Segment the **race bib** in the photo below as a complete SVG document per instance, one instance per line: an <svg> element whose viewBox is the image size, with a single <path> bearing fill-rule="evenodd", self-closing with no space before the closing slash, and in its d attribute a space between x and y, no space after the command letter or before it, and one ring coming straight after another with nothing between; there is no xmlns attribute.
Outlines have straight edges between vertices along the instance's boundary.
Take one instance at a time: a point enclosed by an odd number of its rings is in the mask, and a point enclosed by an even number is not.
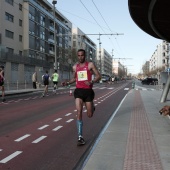
<svg viewBox="0 0 170 170"><path fill-rule="evenodd" d="M77 72L78 80L79 81L89 80L87 78L87 71L86 70L84 71L79 71Z"/></svg>

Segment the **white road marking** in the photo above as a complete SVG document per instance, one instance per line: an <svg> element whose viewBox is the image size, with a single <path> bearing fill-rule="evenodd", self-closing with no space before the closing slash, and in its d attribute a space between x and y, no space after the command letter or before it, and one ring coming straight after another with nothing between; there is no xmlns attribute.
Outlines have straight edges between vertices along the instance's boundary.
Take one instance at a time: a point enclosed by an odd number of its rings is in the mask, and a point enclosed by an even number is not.
<svg viewBox="0 0 170 170"><path fill-rule="evenodd" d="M82 111L85 112L87 112L87 110Z"/></svg>
<svg viewBox="0 0 170 170"><path fill-rule="evenodd" d="M141 89L145 91L146 90L148 89Z"/></svg>
<svg viewBox="0 0 170 170"><path fill-rule="evenodd" d="M31 99L35 99L39 97L40 96L36 96Z"/></svg>
<svg viewBox="0 0 170 170"><path fill-rule="evenodd" d="M17 151L7 157L1 160L0 163L5 163L12 159L18 155L22 153L22 151Z"/></svg>
<svg viewBox="0 0 170 170"><path fill-rule="evenodd" d="M63 118L59 118L55 120L53 121L56 122L62 119Z"/></svg>
<svg viewBox="0 0 170 170"><path fill-rule="evenodd" d="M30 100L30 96L29 98L24 99L25 101Z"/></svg>
<svg viewBox="0 0 170 170"><path fill-rule="evenodd" d="M23 136L13 141L19 142L24 139L30 136L30 134L27 134Z"/></svg>
<svg viewBox="0 0 170 170"><path fill-rule="evenodd" d="M125 88L124 90L129 90L129 88Z"/></svg>
<svg viewBox="0 0 170 170"><path fill-rule="evenodd" d="M74 112L77 112L77 110L74 110Z"/></svg>
<svg viewBox="0 0 170 170"><path fill-rule="evenodd" d="M38 128L38 130L40 130L44 129L50 125L45 125L43 126Z"/></svg>
<svg viewBox="0 0 170 170"><path fill-rule="evenodd" d="M14 102L14 100L10 100L10 101L7 102L9 103Z"/></svg>
<svg viewBox="0 0 170 170"><path fill-rule="evenodd" d="M53 131L56 131L63 127L64 126L59 126L55 128L54 127Z"/></svg>
<svg viewBox="0 0 170 170"><path fill-rule="evenodd" d="M113 88L107 88L110 89L115 89Z"/></svg>
<svg viewBox="0 0 170 170"><path fill-rule="evenodd" d="M41 141L47 137L48 136L42 136L32 142L33 143L37 143Z"/></svg>
<svg viewBox="0 0 170 170"><path fill-rule="evenodd" d="M66 121L68 123L74 120L75 119L68 119L70 120Z"/></svg>
<svg viewBox="0 0 170 170"><path fill-rule="evenodd" d="M73 113L69 113L64 116L68 116L72 114Z"/></svg>
<svg viewBox="0 0 170 170"><path fill-rule="evenodd" d="M0 149L1 152L3 150L1 149Z"/></svg>

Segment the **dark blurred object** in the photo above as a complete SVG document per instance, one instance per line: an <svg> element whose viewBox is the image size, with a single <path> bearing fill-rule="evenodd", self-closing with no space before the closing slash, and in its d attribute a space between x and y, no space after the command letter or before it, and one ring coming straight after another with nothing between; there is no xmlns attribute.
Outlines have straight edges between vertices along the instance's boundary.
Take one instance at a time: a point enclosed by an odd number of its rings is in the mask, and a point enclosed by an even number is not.
<svg viewBox="0 0 170 170"><path fill-rule="evenodd" d="M2 65L1 64L0 68L4 69L4 66Z"/></svg>

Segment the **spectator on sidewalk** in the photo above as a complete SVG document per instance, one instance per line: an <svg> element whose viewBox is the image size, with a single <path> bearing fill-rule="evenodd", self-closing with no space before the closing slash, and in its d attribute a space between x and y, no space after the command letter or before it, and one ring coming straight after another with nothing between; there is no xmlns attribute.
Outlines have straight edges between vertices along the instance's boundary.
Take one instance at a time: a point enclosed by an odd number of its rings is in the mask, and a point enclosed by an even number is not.
<svg viewBox="0 0 170 170"><path fill-rule="evenodd" d="M47 93L48 95L48 87L50 79L50 77L48 73L48 71L46 71L46 72L42 77L43 82L45 87L44 90L43 94L42 95L43 98Z"/></svg>
<svg viewBox="0 0 170 170"><path fill-rule="evenodd" d="M53 82L54 86L53 92L56 93L56 89L58 89L58 85L59 73L58 75L57 70L55 70L51 77Z"/></svg>
<svg viewBox="0 0 170 170"><path fill-rule="evenodd" d="M36 84L37 80L37 72L35 71L32 76L33 88L36 89L37 88Z"/></svg>
<svg viewBox="0 0 170 170"><path fill-rule="evenodd" d="M4 75L4 66L0 66L0 89L2 92L2 102L5 102L5 94L4 81L5 80Z"/></svg>

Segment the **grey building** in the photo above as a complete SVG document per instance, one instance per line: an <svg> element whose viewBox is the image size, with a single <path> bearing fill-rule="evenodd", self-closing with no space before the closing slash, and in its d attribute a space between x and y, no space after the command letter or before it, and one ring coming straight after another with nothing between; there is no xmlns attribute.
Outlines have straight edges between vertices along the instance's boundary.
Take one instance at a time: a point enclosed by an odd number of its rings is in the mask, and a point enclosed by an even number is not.
<svg viewBox="0 0 170 170"><path fill-rule="evenodd" d="M97 51L97 55L98 67L101 69L99 69L101 74L105 74L111 76L112 74L112 56L103 48L98 48Z"/></svg>
<svg viewBox="0 0 170 170"><path fill-rule="evenodd" d="M61 74L63 80L68 78L69 65L67 61L69 56L68 52L71 48L72 38L71 33L72 27L72 23L65 17L56 9L54 10L53 5L46 0L1 0L0 3L0 65L5 65L5 73L6 81L13 83L18 82L22 83L31 81L31 76L34 71L37 71L39 80L46 69L51 73L52 73L54 69L55 55L55 45L56 43L57 69ZM55 40L54 35L57 35Z"/></svg>
<svg viewBox="0 0 170 170"><path fill-rule="evenodd" d="M72 35L73 33L72 44L73 49L76 53L77 50L81 48L85 50L86 50L86 57L87 61L91 61L95 63L96 63L97 59L96 61L96 44L87 36L89 35L87 35L78 28L72 28Z"/></svg>

